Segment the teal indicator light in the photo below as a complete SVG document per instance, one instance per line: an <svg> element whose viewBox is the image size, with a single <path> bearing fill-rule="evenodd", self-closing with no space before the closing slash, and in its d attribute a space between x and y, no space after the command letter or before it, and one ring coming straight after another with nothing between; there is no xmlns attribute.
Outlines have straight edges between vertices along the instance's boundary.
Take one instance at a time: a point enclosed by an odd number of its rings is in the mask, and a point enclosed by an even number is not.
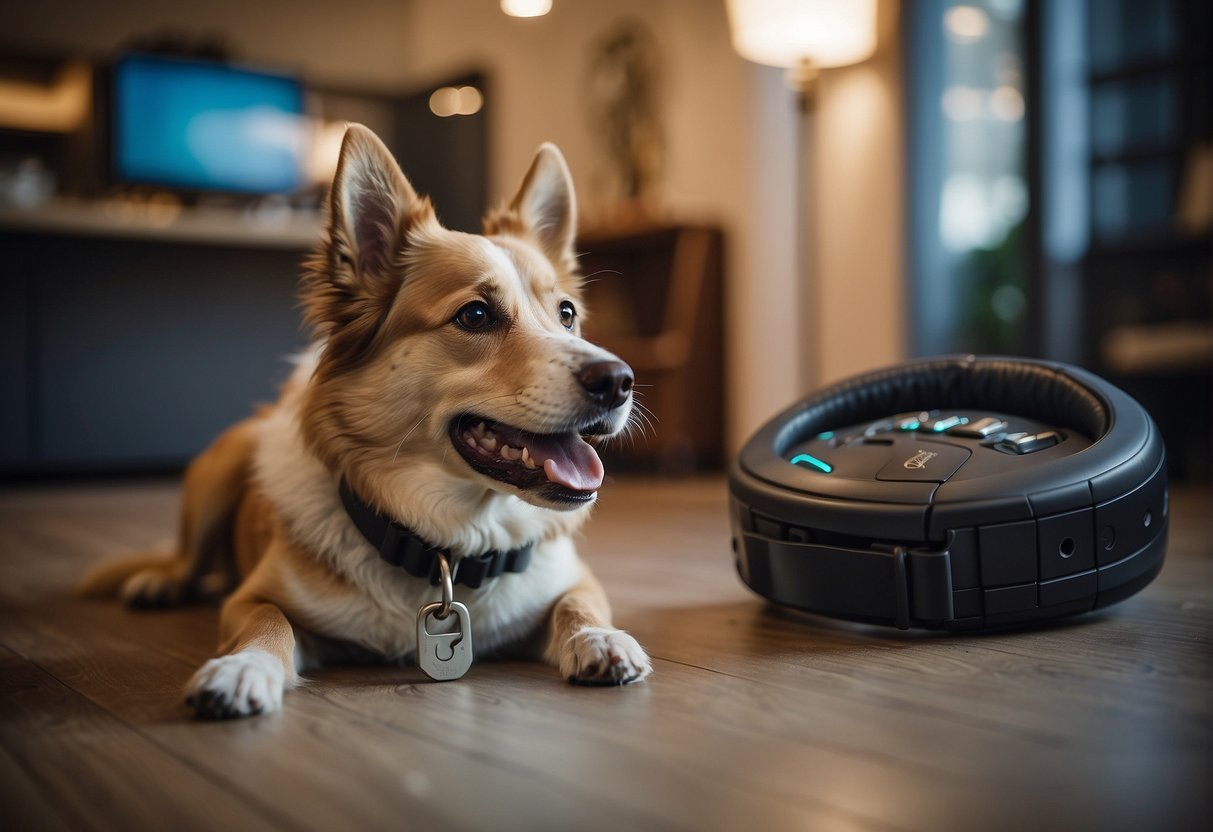
<svg viewBox="0 0 1213 832"><path fill-rule="evenodd" d="M825 431L817 435L817 439L823 440L827 440L832 439L835 435L833 431Z"/></svg>
<svg viewBox="0 0 1213 832"><path fill-rule="evenodd" d="M969 420L967 417L952 416L944 419L940 419L936 421L933 427L933 432L943 432L957 426L967 424Z"/></svg>
<svg viewBox="0 0 1213 832"><path fill-rule="evenodd" d="M899 427L900 430L905 431L912 431L916 430L921 426L921 422L917 420L902 423Z"/></svg>
<svg viewBox="0 0 1213 832"><path fill-rule="evenodd" d="M833 469L829 464L817 458L807 454L802 453L794 457L789 461L793 464L806 464L824 473L831 473Z"/></svg>

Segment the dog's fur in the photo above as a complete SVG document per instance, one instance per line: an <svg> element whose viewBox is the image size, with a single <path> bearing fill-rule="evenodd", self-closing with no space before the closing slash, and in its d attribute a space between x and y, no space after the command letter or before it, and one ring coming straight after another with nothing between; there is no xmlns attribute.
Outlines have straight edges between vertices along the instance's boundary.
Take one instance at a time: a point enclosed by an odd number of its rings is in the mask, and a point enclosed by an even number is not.
<svg viewBox="0 0 1213 832"><path fill-rule="evenodd" d="M327 237L307 267L302 289L307 318L318 337L272 406L231 428L189 465L176 552L102 565L83 582L84 594L118 593L133 606L162 606L195 597L219 575L238 585L221 610L221 655L202 666L187 684L187 700L204 716L243 716L280 709L283 691L301 683L299 673L324 661L373 658L404 662L415 658L417 610L437 595L429 583L383 561L344 513L337 487L342 476L369 505L458 556L535 544L527 571L499 576L475 591L457 585L454 597L469 608L476 654L541 652L569 681L614 684L643 680L652 666L634 638L612 627L605 593L575 552L571 536L587 518L593 489L574 496L549 484L519 486L478 472L455 448L460 414L472 413L534 434L615 434L625 427L633 402L594 408L578 375L589 364L618 360L580 337L580 285L573 249L575 205L569 170L554 145L542 145L513 202L486 218L484 237L442 228L427 199L418 196L384 146L368 129L353 124L346 135L331 193ZM480 332L458 323L461 308L483 300L499 320ZM578 309L571 323L560 314L566 301Z"/></svg>

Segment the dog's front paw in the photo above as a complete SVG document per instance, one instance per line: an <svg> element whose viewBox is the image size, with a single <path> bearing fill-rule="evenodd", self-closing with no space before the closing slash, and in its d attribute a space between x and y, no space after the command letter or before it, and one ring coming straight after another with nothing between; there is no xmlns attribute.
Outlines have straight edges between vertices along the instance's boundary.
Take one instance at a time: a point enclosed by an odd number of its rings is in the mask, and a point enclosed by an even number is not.
<svg viewBox="0 0 1213 832"><path fill-rule="evenodd" d="M561 649L559 664L561 675L573 684L596 685L621 685L639 682L648 676L652 669L650 661L644 650L632 636L621 630L593 627L585 627L568 639Z"/></svg>
<svg viewBox="0 0 1213 832"><path fill-rule="evenodd" d="M259 650L245 650L240 652L209 660L194 675L186 687L186 702L203 719L232 719L276 711L281 708L285 675L281 661L269 654Z"/></svg>

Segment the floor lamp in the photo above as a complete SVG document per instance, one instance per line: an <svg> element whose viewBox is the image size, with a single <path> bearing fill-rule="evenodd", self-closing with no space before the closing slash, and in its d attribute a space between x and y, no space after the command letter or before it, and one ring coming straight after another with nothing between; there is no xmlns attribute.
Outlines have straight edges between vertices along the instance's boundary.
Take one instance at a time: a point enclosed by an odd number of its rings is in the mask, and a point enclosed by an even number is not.
<svg viewBox="0 0 1213 832"><path fill-rule="evenodd" d="M824 321L820 277L813 265L817 258L816 231L818 217L815 209L813 173L815 91L820 70L855 64L871 56L876 49L876 0L726 0L734 49L744 58L759 64L786 68L788 84L795 91L799 114L797 213L798 307L805 325L799 328L799 384L806 390L816 389L823 382L820 339Z"/></svg>

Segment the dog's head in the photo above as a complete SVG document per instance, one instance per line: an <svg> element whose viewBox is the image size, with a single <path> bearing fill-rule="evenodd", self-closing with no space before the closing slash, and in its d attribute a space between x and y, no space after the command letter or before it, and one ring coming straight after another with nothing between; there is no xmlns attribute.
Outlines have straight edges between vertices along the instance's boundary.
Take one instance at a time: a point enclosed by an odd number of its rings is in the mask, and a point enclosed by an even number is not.
<svg viewBox="0 0 1213 832"><path fill-rule="evenodd" d="M581 338L581 286L573 250L576 216L571 178L561 153L551 144L541 146L513 201L487 218L483 237L442 228L427 198L419 197L378 137L356 124L346 134L331 194L328 237L306 272L303 295L306 316L325 344L307 392L302 424L308 442L330 467L370 491L427 477L462 483L464 499L475 494L470 487L514 495L543 508L574 509L592 502L603 478L603 466L590 442L623 430L632 409L632 372L624 362Z"/></svg>

